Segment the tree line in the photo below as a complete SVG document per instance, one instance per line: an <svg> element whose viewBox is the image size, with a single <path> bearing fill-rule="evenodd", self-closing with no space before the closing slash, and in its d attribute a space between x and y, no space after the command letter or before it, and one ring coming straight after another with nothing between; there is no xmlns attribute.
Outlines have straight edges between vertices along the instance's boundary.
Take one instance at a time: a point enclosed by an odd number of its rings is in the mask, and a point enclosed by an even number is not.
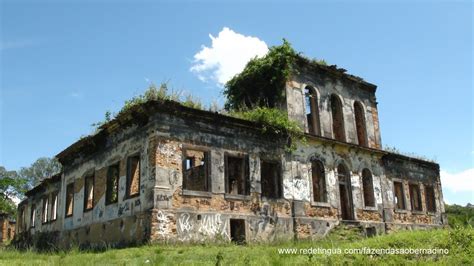
<svg viewBox="0 0 474 266"><path fill-rule="evenodd" d="M4 166L0 166L0 213L5 213L12 217L16 216L16 212L17 208L15 202L23 199L27 191L40 184L42 180L50 177L60 172L62 168L61 164L54 158L43 157L38 159L28 167L23 167L18 170L7 170Z"/></svg>

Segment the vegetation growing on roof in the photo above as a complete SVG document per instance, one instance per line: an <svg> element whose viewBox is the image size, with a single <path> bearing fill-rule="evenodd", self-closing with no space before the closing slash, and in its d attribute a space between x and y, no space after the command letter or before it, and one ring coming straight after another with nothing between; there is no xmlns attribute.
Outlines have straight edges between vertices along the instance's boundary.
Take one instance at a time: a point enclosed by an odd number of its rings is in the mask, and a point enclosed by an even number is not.
<svg viewBox="0 0 474 266"><path fill-rule="evenodd" d="M417 154L412 152L408 152L400 151L398 148L386 145L383 148L383 150L391 153L400 155L417 159L433 163L437 163L437 162L436 158L429 158L425 156Z"/></svg>
<svg viewBox="0 0 474 266"><path fill-rule="evenodd" d="M295 67L297 59L303 59L310 63L322 65L327 65L324 60L310 59L305 58L296 52L288 41L283 38L283 45L270 47L269 52L263 57L259 58L255 57L249 61L243 71L235 76L226 83L223 93L227 99L225 106L225 110L237 110L258 107L277 107L278 103L283 101L285 84L293 71L296 71Z"/></svg>
<svg viewBox="0 0 474 266"><path fill-rule="evenodd" d="M125 101L124 105L119 112L115 114L107 110L103 120L92 124L91 126L94 127L96 132L101 129L101 127L115 118L125 113L135 107L150 101L174 101L179 103L184 106L196 109L203 109L203 105L200 100L196 98L189 94L183 97L183 93L173 90L170 92L168 88L167 82L161 83L159 87L152 83L144 93Z"/></svg>
<svg viewBox="0 0 474 266"><path fill-rule="evenodd" d="M283 111L279 109L274 108L262 107L257 107L251 110L239 111L234 111L229 113L229 115L238 118L255 122L260 124L264 127L262 129L264 134L268 133L280 135L287 136L287 144L286 150L289 152L293 151L297 148L293 140L298 140L304 143L306 141L304 137L304 132L295 121L289 119L287 114Z"/></svg>

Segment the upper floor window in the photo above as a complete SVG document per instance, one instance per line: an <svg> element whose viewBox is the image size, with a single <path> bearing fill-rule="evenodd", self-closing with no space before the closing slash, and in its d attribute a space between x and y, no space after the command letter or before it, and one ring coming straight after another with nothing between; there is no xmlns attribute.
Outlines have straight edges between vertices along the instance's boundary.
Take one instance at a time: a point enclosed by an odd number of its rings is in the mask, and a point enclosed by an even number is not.
<svg viewBox="0 0 474 266"><path fill-rule="evenodd" d="M394 192L395 198L394 196L395 204L397 209L405 209L405 200L404 193L403 184L404 183L395 181L394 184Z"/></svg>
<svg viewBox="0 0 474 266"><path fill-rule="evenodd" d="M363 192L364 200L364 204L365 206L374 207L375 205L374 193L373 184L373 180L371 172L367 169L363 169L362 174Z"/></svg>
<svg viewBox="0 0 474 266"><path fill-rule="evenodd" d="M308 133L315 135L320 135L320 123L318 103L317 95L315 89L309 86L308 85L305 89L305 110L308 128Z"/></svg>
<svg viewBox="0 0 474 266"><path fill-rule="evenodd" d="M354 114L355 118L356 130L358 142L359 145L364 146L368 146L367 143L366 123L364 110L362 105L360 102L356 101L355 103L354 101Z"/></svg>
<svg viewBox="0 0 474 266"><path fill-rule="evenodd" d="M420 189L418 184L409 184L410 203L411 203L412 210L421 211L422 211L421 196Z"/></svg>
<svg viewBox="0 0 474 266"><path fill-rule="evenodd" d="M282 187L280 175L280 166L279 162L262 160L261 163L261 182L262 196L270 198L281 198L282 194Z"/></svg>
<svg viewBox="0 0 474 266"><path fill-rule="evenodd" d="M331 110L332 116L332 126L334 139L341 141L345 141L344 125L343 110L341 101L337 96L333 94L330 99Z"/></svg>
<svg viewBox="0 0 474 266"><path fill-rule="evenodd" d="M189 149L184 149L183 160L183 189L189 190L200 191L210 191L209 151Z"/></svg>
<svg viewBox="0 0 474 266"><path fill-rule="evenodd" d="M94 175L90 175L85 178L84 193L84 211L87 211L93 209L94 205L94 201L93 203L94 197L93 198L94 192Z"/></svg>
<svg viewBox="0 0 474 266"><path fill-rule="evenodd" d="M249 171L248 156L238 156L230 155L226 154L225 158L225 162L226 188L226 193L236 195L250 195L250 178Z"/></svg>
<svg viewBox="0 0 474 266"><path fill-rule="evenodd" d="M127 163L127 180L126 195L127 197L131 197L138 196L140 193L140 157L139 155L135 155L128 158Z"/></svg>
<svg viewBox="0 0 474 266"><path fill-rule="evenodd" d="M313 201L318 202L327 202L325 173L324 168L324 167L321 161L315 160L316 161L312 161L311 166L312 180L313 194Z"/></svg>
<svg viewBox="0 0 474 266"><path fill-rule="evenodd" d="M106 192L106 205L110 204L115 203L118 201L118 192L119 172L119 165L118 163L108 167L107 175Z"/></svg>

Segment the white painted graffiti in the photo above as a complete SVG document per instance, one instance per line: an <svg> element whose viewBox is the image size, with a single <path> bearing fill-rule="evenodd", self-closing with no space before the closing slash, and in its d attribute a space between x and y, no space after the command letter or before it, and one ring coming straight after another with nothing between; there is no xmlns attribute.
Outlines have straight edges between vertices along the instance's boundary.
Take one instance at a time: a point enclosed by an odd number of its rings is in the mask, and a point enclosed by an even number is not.
<svg viewBox="0 0 474 266"><path fill-rule="evenodd" d="M190 220L191 217L190 216L188 213L184 213L186 214L181 215L179 219L178 220L178 224L179 228L182 233L188 233L193 229L193 225Z"/></svg>
<svg viewBox="0 0 474 266"><path fill-rule="evenodd" d="M204 215L202 219L200 229L199 227L199 232L205 235L212 236L214 236L220 234L227 234L226 229L226 224L222 221L221 216L220 214L217 214L213 215Z"/></svg>
<svg viewBox="0 0 474 266"><path fill-rule="evenodd" d="M289 199L302 200L309 200L310 195L309 188L307 180L299 178L295 178L292 180L284 180L284 197Z"/></svg>
<svg viewBox="0 0 474 266"><path fill-rule="evenodd" d="M159 235L164 237L168 235L170 233L169 224L169 220L167 216L162 211L158 211L157 215L158 225L158 233Z"/></svg>

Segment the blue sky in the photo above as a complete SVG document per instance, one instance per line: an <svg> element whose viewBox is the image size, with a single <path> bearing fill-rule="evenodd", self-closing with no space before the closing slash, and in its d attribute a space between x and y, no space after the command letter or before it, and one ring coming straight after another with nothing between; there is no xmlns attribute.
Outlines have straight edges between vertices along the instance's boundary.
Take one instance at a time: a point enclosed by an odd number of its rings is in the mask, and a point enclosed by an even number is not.
<svg viewBox="0 0 474 266"><path fill-rule="evenodd" d="M447 2L336 2L257 2L244 1L221 3L214 1L171 2L147 1L113 3L106 1L99 3L72 1L62 4L57 1L7 1L1 1L0 94L0 164L11 170L29 165L41 156L53 156L85 134L92 133L91 123L102 120L106 110L118 111L126 99L143 92L150 80L156 83L167 81L174 89L192 93L206 103L213 101L222 102L221 87L210 77L204 82L190 68L196 64L194 57L204 46L212 48L210 34L217 38L224 27L244 36L253 36L269 46L280 44L283 37L288 39L297 50L310 57L322 58L331 64L336 64L378 86L377 95L383 144L408 152L412 152L437 160L441 165L445 198L450 203L474 202L473 91L473 42L473 6L469 1Z"/></svg>

